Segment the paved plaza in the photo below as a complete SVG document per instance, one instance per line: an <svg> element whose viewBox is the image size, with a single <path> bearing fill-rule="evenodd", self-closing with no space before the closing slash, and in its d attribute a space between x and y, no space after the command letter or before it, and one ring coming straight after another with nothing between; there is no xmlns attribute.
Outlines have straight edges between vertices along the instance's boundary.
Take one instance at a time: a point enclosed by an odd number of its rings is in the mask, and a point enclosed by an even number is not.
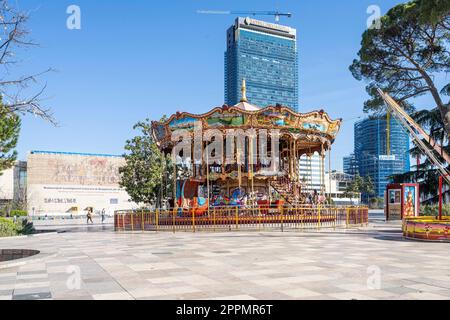
<svg viewBox="0 0 450 320"><path fill-rule="evenodd" d="M342 229L331 230L246 232L211 233L201 232L195 233L181 232L115 233L110 225L78 226L59 228L59 232L19 238L0 239L0 249L36 249L42 252L38 255L27 259L0 263L0 299L223 299L228 300L249 299L450 299L450 244L416 242L403 240L400 231L400 225L381 222L373 222L367 227L348 230Z"/></svg>

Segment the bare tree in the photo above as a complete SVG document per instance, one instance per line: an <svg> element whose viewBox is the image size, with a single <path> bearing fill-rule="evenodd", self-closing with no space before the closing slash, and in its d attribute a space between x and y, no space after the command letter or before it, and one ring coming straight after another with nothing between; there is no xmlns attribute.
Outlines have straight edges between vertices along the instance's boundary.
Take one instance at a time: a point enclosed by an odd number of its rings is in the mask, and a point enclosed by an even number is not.
<svg viewBox="0 0 450 320"><path fill-rule="evenodd" d="M8 0L0 0L0 69L0 93L3 98L3 105L11 112L23 114L32 114L38 116L52 124L57 125L51 109L42 105L43 93L47 85L41 85L36 91L31 87L39 84L39 78L53 69L50 68L36 74L18 76L11 74L11 68L19 64L18 51L39 45L30 38L30 33L27 28L27 24L29 20L29 13L20 10L9 5ZM35 92L30 95L31 90Z"/></svg>

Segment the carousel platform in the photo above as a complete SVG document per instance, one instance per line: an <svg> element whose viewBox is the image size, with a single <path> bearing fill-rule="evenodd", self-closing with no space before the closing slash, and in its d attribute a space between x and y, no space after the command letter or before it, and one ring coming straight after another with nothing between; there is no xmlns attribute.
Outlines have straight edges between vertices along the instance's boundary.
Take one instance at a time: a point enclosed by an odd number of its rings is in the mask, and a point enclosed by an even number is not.
<svg viewBox="0 0 450 320"><path fill-rule="evenodd" d="M407 218L403 220L403 234L406 239L425 241L438 242L450 242L450 217L444 217L440 220L435 217L416 217L412 218Z"/></svg>

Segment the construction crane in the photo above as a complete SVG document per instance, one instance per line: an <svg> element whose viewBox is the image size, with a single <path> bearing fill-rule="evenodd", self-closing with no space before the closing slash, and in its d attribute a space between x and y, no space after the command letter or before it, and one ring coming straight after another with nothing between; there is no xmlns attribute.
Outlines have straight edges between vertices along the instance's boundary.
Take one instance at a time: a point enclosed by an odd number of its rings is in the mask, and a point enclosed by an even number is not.
<svg viewBox="0 0 450 320"><path fill-rule="evenodd" d="M280 22L280 17L288 17L288 18L292 17L292 13L281 12L277 11L227 11L205 10L198 10L197 13L202 14L214 14L231 15L235 15L258 16L265 15L274 16L276 22Z"/></svg>
<svg viewBox="0 0 450 320"><path fill-rule="evenodd" d="M413 141L423 153L427 155L430 160L437 168L442 175L442 176L450 185L450 173L447 169L448 164L450 164L450 157L443 148L418 125L406 112L391 96L380 89L377 90L385 102L387 107L389 116L392 115L407 129ZM445 162L444 164L436 155L437 152ZM424 140L428 142L429 146L424 142ZM390 134L388 128L388 135Z"/></svg>

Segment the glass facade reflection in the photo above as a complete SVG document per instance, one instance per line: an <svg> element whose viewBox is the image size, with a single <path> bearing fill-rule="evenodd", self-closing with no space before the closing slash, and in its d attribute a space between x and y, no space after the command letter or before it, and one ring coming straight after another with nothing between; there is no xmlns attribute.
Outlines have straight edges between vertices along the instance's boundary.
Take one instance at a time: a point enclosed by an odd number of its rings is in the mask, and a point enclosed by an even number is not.
<svg viewBox="0 0 450 320"><path fill-rule="evenodd" d="M390 182L389 177L396 174L404 173L410 171L409 136L404 130L401 124L397 122L393 117L390 121L390 153L388 156L387 141L387 120L378 118L376 119L367 119L357 122L354 127L355 143L355 156L360 176L370 176L375 186L375 192L377 197L384 197L384 193L387 185Z"/></svg>
<svg viewBox="0 0 450 320"><path fill-rule="evenodd" d="M227 30L227 50L225 54L225 103L230 106L239 103L241 96L241 83L245 78L247 87L247 98L249 103L263 107L280 104L298 111L298 56L296 38L296 30L289 27L264 22L248 18L238 18L233 26Z"/></svg>

